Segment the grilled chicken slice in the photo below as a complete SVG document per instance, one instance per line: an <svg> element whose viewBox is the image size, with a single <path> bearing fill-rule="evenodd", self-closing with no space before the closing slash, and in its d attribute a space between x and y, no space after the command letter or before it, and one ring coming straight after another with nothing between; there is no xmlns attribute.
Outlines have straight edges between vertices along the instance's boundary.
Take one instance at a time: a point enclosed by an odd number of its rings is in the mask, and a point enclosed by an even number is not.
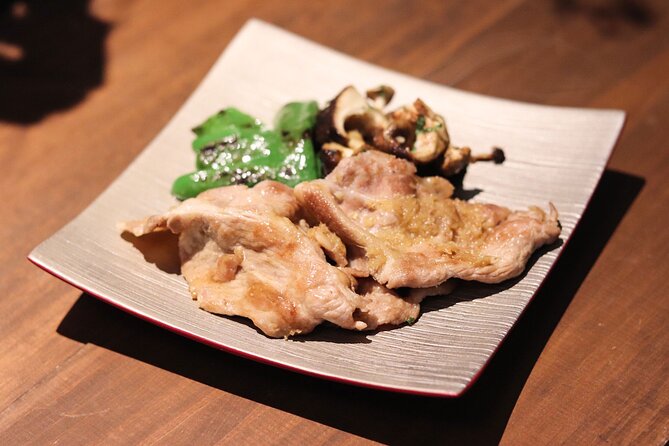
<svg viewBox="0 0 669 446"><path fill-rule="evenodd" d="M348 269L357 277L371 277L389 288L427 288L436 286L451 278L497 283L516 276L522 272L531 254L541 246L555 241L560 233L556 209L551 205L549 216L538 208L513 212L497 205L470 203L451 198L453 188L447 180L439 177L419 178L412 163L378 151L369 151L344 160L324 179L299 184L295 189L296 196L312 219L324 224L347 245Z"/></svg>

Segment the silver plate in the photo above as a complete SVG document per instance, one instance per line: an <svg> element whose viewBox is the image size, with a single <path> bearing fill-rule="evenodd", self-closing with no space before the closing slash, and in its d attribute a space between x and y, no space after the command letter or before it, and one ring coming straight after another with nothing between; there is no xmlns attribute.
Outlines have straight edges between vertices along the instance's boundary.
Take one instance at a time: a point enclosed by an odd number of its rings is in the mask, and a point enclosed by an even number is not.
<svg viewBox="0 0 669 446"><path fill-rule="evenodd" d="M284 102L315 98L322 103L351 83L362 90L382 83L393 86L397 92L393 104L405 104L419 96L446 118L454 143L484 150L496 145L505 149L508 161L498 166L482 163L470 167L464 188L483 190L473 199L517 208L554 203L560 212L563 242L568 239L583 212L600 177L623 124L625 113L615 110L594 110L542 106L486 97L427 82L365 63L308 41L260 21L251 20L242 29L182 108L124 173L79 216L33 250L29 257L34 263L71 284L133 314L191 338L249 358L328 379L389 390L441 396L458 396L474 381L542 283L563 247L558 247L542 254L520 280L498 286L468 286L450 296L428 299L423 316L414 325L372 333L354 333L327 327L317 329L313 334L293 340L269 339L238 318L218 317L197 309L181 276L161 270L118 233L115 223L165 211L176 202L169 193L173 178L192 169L191 128L225 106L236 106L268 122Z"/></svg>

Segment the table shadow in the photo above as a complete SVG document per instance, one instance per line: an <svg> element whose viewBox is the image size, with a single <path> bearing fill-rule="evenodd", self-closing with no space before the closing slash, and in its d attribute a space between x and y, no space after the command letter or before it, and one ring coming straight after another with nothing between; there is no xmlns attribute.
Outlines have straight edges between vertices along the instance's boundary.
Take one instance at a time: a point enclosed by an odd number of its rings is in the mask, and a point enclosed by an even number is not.
<svg viewBox="0 0 669 446"><path fill-rule="evenodd" d="M219 351L164 330L103 303L83 293L61 322L57 330L62 335L80 342L94 344L219 389L356 435L387 444L497 444L502 436L513 409L526 381L556 325L618 225L645 184L642 178L610 170L606 170L589 206L578 227L543 285L472 388L460 398L442 399L392 393L356 387L322 380L268 366Z"/></svg>
<svg viewBox="0 0 669 446"><path fill-rule="evenodd" d="M105 63L104 41L108 32L109 25L89 14L89 0L65 0L51 1L29 0L0 0L0 121L28 124L38 121L50 113L72 107L84 98L89 91L103 83Z"/></svg>

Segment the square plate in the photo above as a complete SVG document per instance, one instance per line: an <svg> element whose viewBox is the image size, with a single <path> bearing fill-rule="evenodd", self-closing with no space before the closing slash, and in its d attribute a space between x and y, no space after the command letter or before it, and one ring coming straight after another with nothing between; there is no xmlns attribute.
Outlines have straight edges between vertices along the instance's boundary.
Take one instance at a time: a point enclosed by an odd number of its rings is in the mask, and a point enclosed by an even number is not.
<svg viewBox="0 0 669 446"><path fill-rule="evenodd" d="M420 80L362 62L254 19L244 26L182 108L124 173L79 216L33 250L28 259L52 274L101 299L149 321L199 341L256 360L324 378L381 389L439 396L458 396L471 385L523 311L556 260L562 247L544 252L519 280L494 286L470 285L462 287L449 296L427 299L421 318L413 325L368 334L321 326L312 334L292 340L269 339L238 318L221 317L200 310L191 299L182 276L161 270L118 233L115 223L163 212L176 202L170 194L171 181L179 175L192 169L191 128L222 108L234 105L268 123L283 102L316 99L322 104L349 83L363 90L381 84L392 85L397 92L393 104L411 103L418 96L446 118L454 143L484 150L496 145L504 148L508 160L500 166L479 163L469 168L464 188L483 190L473 199L521 209L533 204L546 208L549 200L557 206L563 228L561 239L567 241L582 214L601 175L622 126L625 113L614 110L593 110L543 106L485 97Z"/></svg>

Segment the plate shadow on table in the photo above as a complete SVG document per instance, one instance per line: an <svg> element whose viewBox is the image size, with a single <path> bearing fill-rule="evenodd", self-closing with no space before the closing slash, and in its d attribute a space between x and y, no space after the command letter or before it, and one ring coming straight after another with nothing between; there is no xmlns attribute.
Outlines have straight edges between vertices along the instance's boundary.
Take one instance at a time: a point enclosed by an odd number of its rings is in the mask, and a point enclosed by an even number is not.
<svg viewBox="0 0 669 446"><path fill-rule="evenodd" d="M90 90L101 85L104 79L105 61L104 42L110 26L89 13L89 0L61 0L54 2L31 0L0 0L0 120L24 124L35 123L50 113L72 107L82 100Z"/></svg>
<svg viewBox="0 0 669 446"><path fill-rule="evenodd" d="M83 343L90 343L131 357L216 388L368 439L391 444L452 443L477 444L498 444L526 381L556 325L618 225L643 187L644 179L611 170L606 170L589 206L572 238L541 288L472 388L460 398L444 399L398 394L361 388L320 380L257 363L215 350L152 325L101 302L86 294L82 295L65 316L57 330L59 334Z"/></svg>

